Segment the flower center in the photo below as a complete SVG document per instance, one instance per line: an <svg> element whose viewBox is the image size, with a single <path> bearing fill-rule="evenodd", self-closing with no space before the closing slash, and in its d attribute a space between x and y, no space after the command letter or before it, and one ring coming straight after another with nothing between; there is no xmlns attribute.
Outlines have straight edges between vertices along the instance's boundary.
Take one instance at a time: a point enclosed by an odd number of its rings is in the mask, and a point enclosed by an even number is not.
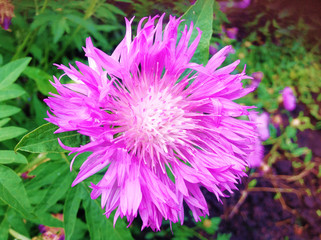
<svg viewBox="0 0 321 240"><path fill-rule="evenodd" d="M122 113L122 117L126 124L126 128L123 135L126 136L127 149L145 161L149 158L153 159L155 155L158 159L165 157L168 153L172 153L176 144L183 144L186 137L186 128L192 120L183 115L185 114L184 108L185 102L182 96L174 97L169 93L168 89L164 89L161 91L157 91L153 88L148 89L150 90L140 93L131 93L131 100L128 104L127 111Z"/></svg>

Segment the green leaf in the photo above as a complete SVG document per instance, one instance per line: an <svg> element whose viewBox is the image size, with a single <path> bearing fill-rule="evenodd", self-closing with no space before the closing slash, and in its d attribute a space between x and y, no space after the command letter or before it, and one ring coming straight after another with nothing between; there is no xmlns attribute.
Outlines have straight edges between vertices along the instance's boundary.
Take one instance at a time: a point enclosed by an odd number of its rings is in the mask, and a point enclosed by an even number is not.
<svg viewBox="0 0 321 240"><path fill-rule="evenodd" d="M119 224L118 223L114 229L113 225L113 217L111 216L107 219L102 210L99 204L88 196L83 200L83 204L85 211L86 220L90 235L90 240L98 240L111 239L115 240L126 239L133 239L128 229L126 229L124 222L118 220ZM123 226L119 227L120 223Z"/></svg>
<svg viewBox="0 0 321 240"><path fill-rule="evenodd" d="M3 89L7 87L13 83L19 76L27 66L31 60L30 56L26 58L24 58L16 60L5 65L1 67L0 68L0 89Z"/></svg>
<svg viewBox="0 0 321 240"><path fill-rule="evenodd" d="M83 32L84 31L87 31L96 39L100 42L105 45L108 45L108 42L107 42L105 37L98 31L97 32L96 26L92 20L90 19L85 19L80 16L79 16L72 14L68 14L64 16L66 17L66 18L84 28ZM76 40L75 38L74 40Z"/></svg>
<svg viewBox="0 0 321 240"><path fill-rule="evenodd" d="M12 229L13 229L19 233L27 237L30 237L28 232L27 225L27 224L17 211L16 211L12 208L10 208L7 213L7 215L8 221Z"/></svg>
<svg viewBox="0 0 321 240"><path fill-rule="evenodd" d="M197 27L202 31L202 35L198 46L191 61L197 63L202 64L206 64L208 60L209 56L209 51L210 41L212 34L213 10L214 0L198 0L195 4L190 7L181 18L187 20L180 24L179 29L178 28L179 33L184 30L185 25L190 26L190 23L193 22L194 27L190 42L195 39L198 34Z"/></svg>
<svg viewBox="0 0 321 240"><path fill-rule="evenodd" d="M248 184L248 188L250 189L255 187L257 183L257 180L256 179L252 179Z"/></svg>
<svg viewBox="0 0 321 240"><path fill-rule="evenodd" d="M53 36L53 42L56 44L60 39L63 35L65 31L66 27L66 18L63 16L61 16L61 17L52 23L51 28Z"/></svg>
<svg viewBox="0 0 321 240"><path fill-rule="evenodd" d="M67 240L72 239L72 236L74 232L76 223L78 210L80 206L81 198L80 186L75 186L69 190L65 201L63 214L64 212L64 219L65 239Z"/></svg>
<svg viewBox="0 0 321 240"><path fill-rule="evenodd" d="M0 101L3 101L11 99L16 98L24 94L25 93L24 89L20 86L16 84L11 84L11 85L4 88L0 89Z"/></svg>
<svg viewBox="0 0 321 240"><path fill-rule="evenodd" d="M306 154L306 148L297 148L291 153L295 156L298 157L304 154L305 152Z"/></svg>
<svg viewBox="0 0 321 240"><path fill-rule="evenodd" d="M36 214L36 218L32 219L29 219L36 223L46 225L44 226L57 227L63 227L63 222L55 218L50 214L46 212L37 212Z"/></svg>
<svg viewBox="0 0 321 240"><path fill-rule="evenodd" d="M4 118L15 114L19 112L21 110L18 108L13 106L7 105L0 105L0 118Z"/></svg>
<svg viewBox="0 0 321 240"><path fill-rule="evenodd" d="M76 220L76 224L74 229L73 236L72 240L81 240L85 239L85 235L87 234L88 230L87 225L78 218ZM66 238L66 234L65 232L65 236Z"/></svg>
<svg viewBox="0 0 321 240"><path fill-rule="evenodd" d="M1 119L0 122L0 128L7 124L11 119L9 118L3 118L5 119Z"/></svg>
<svg viewBox="0 0 321 240"><path fill-rule="evenodd" d="M35 16L33 21L30 26L30 29L33 30L34 30L39 27L43 26L47 27L46 26L50 24L51 20L55 18L58 15L52 11L48 10L48 8L43 12L45 13L40 14Z"/></svg>
<svg viewBox="0 0 321 240"><path fill-rule="evenodd" d="M38 127L39 126L48 123L48 122L44 119L48 117L47 112L49 108L44 103L44 102L39 100L36 93L34 93L31 100L32 110L33 111L31 111L34 117L34 119Z"/></svg>
<svg viewBox="0 0 321 240"><path fill-rule="evenodd" d="M37 210L44 211L45 211L52 206L58 202L61 198L65 196L65 194L71 186L72 181L71 176L72 175L67 173L69 173L69 169L65 169L57 179L48 186L48 190L46 194L39 205L37 206Z"/></svg>
<svg viewBox="0 0 321 240"><path fill-rule="evenodd" d="M46 185L48 185L58 180L59 180L67 168L66 164L63 164L63 162L48 161L48 162L43 163L30 173L30 175L34 175L37 176L30 181L26 183L26 187L29 194L29 190L33 189L37 189L44 188L48 190Z"/></svg>
<svg viewBox="0 0 321 240"><path fill-rule="evenodd" d="M7 217L7 215L5 215L5 216L1 222L0 223L0 240L7 240L9 235L8 236L9 228L9 223Z"/></svg>
<svg viewBox="0 0 321 240"><path fill-rule="evenodd" d="M9 126L9 127L0 128L0 141L2 141L14 138L19 136L27 132L27 130L23 128L13 126Z"/></svg>
<svg viewBox="0 0 321 240"><path fill-rule="evenodd" d="M42 70L35 67L27 67L23 73L29 78L35 81L37 86L37 89L43 94L47 96L49 96L49 92L53 93L57 93L56 89L51 85L49 80L52 79L52 76Z"/></svg>
<svg viewBox="0 0 321 240"><path fill-rule="evenodd" d="M225 233L221 234L218 234L217 239L218 240L230 240L230 239L232 235L231 233Z"/></svg>
<svg viewBox="0 0 321 240"><path fill-rule="evenodd" d="M292 138L296 137L297 131L297 129L290 126L287 126L285 130L286 134L288 138Z"/></svg>
<svg viewBox="0 0 321 240"><path fill-rule="evenodd" d="M83 136L74 131L55 134L53 133L59 128L51 123L48 123L41 126L36 129L25 135L15 147L14 151L23 151L37 153L50 152L54 152L58 153L67 152L67 150L63 150L56 139L58 138L66 145L72 147L77 147L85 142L85 136Z"/></svg>
<svg viewBox="0 0 321 240"><path fill-rule="evenodd" d="M32 211L30 203L25 189L20 177L12 170L4 165L0 165L0 199L10 206L16 210L21 214L27 218L31 216L31 211Z"/></svg>
<svg viewBox="0 0 321 240"><path fill-rule="evenodd" d="M312 158L312 151L310 150L311 151L307 151L307 152L304 159L304 163L310 162Z"/></svg>
<svg viewBox="0 0 321 240"><path fill-rule="evenodd" d="M27 164L28 163L26 157L23 155L19 153L15 153L14 151L6 150L1 150L0 153L0 164L17 163Z"/></svg>

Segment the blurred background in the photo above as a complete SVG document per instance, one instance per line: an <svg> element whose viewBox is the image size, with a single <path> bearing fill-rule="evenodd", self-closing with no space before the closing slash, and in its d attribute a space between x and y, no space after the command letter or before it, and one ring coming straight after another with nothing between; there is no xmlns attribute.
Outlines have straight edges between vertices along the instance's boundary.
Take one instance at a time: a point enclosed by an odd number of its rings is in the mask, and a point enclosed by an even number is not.
<svg viewBox="0 0 321 240"><path fill-rule="evenodd" d="M239 185L240 191L223 200L223 205L217 202L216 198L204 189L211 215L201 222L195 223L191 215L187 213L184 225L164 223L161 232L155 233L148 229L140 230L140 219L134 222L119 239L158 239L321 239L321 109L321 56L321 0L224 0L216 0L214 4L213 24L213 30L209 51L210 57L226 45L232 45L236 51L224 64L240 59L239 72L246 64L246 74L254 78L244 82L244 87L256 86L256 90L237 102L257 106L257 113L251 117L259 124L261 150L253 158L246 178ZM47 108L43 101L54 89L47 80L62 73L55 68L54 63L67 65L76 61L87 62L82 49L88 36L92 38L95 46L110 54L122 39L125 32L124 18L134 18L134 29L142 17L165 13L168 19L169 15L181 16L196 2L191 0L78 0L74 1L60 0L0 0L0 55L0 77L8 70L17 71L16 82L3 88L0 83L0 149L6 151L13 150L22 135L45 123ZM56 222L43 220L52 214L53 218L63 220L63 209L67 196L67 190L59 192L59 186L49 188L57 194L50 207L45 209L43 217L36 221L28 220L11 206L7 206L4 198L0 203L0 239L62 239L68 230ZM41 170L42 163L60 156L22 153L22 158L28 159L29 163L0 161L7 164L19 177L19 183L24 184L28 197L32 199L31 205L36 207L42 204L48 193L43 191L41 196L34 196L41 190L48 189L52 179L46 179ZM91 226L86 203L77 209L76 229L67 239L89 239L95 228ZM22 58L21 63L4 68L7 64Z"/></svg>

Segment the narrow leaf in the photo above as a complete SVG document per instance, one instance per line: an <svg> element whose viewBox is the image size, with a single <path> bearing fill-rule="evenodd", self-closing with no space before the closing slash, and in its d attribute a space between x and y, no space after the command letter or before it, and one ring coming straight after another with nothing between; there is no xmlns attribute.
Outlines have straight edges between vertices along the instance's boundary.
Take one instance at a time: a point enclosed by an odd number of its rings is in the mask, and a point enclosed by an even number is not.
<svg viewBox="0 0 321 240"><path fill-rule="evenodd" d="M63 225L62 221L61 221L56 218L55 218L50 214L46 212L42 212L40 211L36 213L35 212L36 218L30 219L32 221L36 223L41 224L46 226L55 227L63 227Z"/></svg>
<svg viewBox="0 0 321 240"><path fill-rule="evenodd" d="M12 170L4 165L0 165L0 199L10 206L16 210L21 214L26 217L29 217L32 211L26 191L20 177Z"/></svg>
<svg viewBox="0 0 321 240"><path fill-rule="evenodd" d="M27 132L27 130L23 128L12 126L8 127L0 128L0 141L2 141L14 138L19 136Z"/></svg>
<svg viewBox="0 0 321 240"><path fill-rule="evenodd" d="M209 49L210 41L212 34L213 11L214 1L212 0L198 0L195 4L190 7L182 17L185 21L179 25L179 33L183 30L185 25L190 26L190 23L193 22L194 29L193 30L192 36L190 41L195 39L198 34L196 27L197 27L202 31L202 35L199 44L191 61L201 64L206 64L208 60L209 54Z"/></svg>
<svg viewBox="0 0 321 240"><path fill-rule="evenodd" d="M1 67L0 68L0 89L1 89L5 88L13 83L19 76L24 70L27 66L31 60L30 56L26 58L24 58L16 60L5 65Z"/></svg>
<svg viewBox="0 0 321 240"><path fill-rule="evenodd" d="M9 223L7 217L7 215L5 215L5 216L1 222L0 223L0 240L7 240L8 238L9 227Z"/></svg>
<svg viewBox="0 0 321 240"><path fill-rule="evenodd" d="M52 79L52 76L40 69L35 67L27 67L24 72L25 75L36 82L37 88L41 93L47 96L49 95L49 92L56 93L57 93L56 89L51 85L49 80Z"/></svg>
<svg viewBox="0 0 321 240"><path fill-rule="evenodd" d="M69 190L65 201L63 214L64 212L64 219L65 239L67 240L72 239L72 236L74 232L77 218L77 214L80 206L81 198L80 190L80 186L75 186Z"/></svg>
<svg viewBox="0 0 321 240"><path fill-rule="evenodd" d="M26 157L23 155L19 153L13 152L15 151L5 150L1 150L0 153L0 164L17 163L27 164L28 163Z"/></svg>
<svg viewBox="0 0 321 240"><path fill-rule="evenodd" d="M30 237L29 234L27 227L27 223L17 211L12 208L10 208L7 213L8 222L9 222L11 228L17 232L27 237Z"/></svg>
<svg viewBox="0 0 321 240"><path fill-rule="evenodd" d="M47 190L47 186L45 185L48 185L58 180L68 168L66 165L61 162L52 161L48 161L48 162L43 163L30 173L30 175L34 175L37 176L30 181L25 184L26 187L28 192L33 189L37 189L44 188Z"/></svg>
<svg viewBox="0 0 321 240"><path fill-rule="evenodd" d="M59 128L51 123L48 123L41 126L36 129L25 135L15 147L14 151L23 151L36 153L51 152L61 153L62 152L68 152L61 147L56 139L58 138L66 145L72 147L76 147L80 145L85 143L86 140L84 136L81 135L74 131L55 134L53 133Z"/></svg>
<svg viewBox="0 0 321 240"><path fill-rule="evenodd" d="M8 105L0 105L0 118L3 118L8 117L17 113L21 110L20 109L16 107Z"/></svg>
<svg viewBox="0 0 321 240"><path fill-rule="evenodd" d="M90 240L97 240L112 239L116 240L125 239L133 239L129 231L126 227L123 220L119 219L114 229L113 224L113 216L107 219L102 210L99 203L95 200L92 200L89 196L83 199L83 204L85 211L86 220L90 235Z"/></svg>
<svg viewBox="0 0 321 240"><path fill-rule="evenodd" d="M20 86L16 84L12 84L4 88L0 89L0 101L3 101L11 99L16 98L24 94L25 93L24 89Z"/></svg>
<svg viewBox="0 0 321 240"><path fill-rule="evenodd" d="M42 211L45 211L52 206L58 202L61 198L65 196L66 193L71 186L72 181L71 176L69 173L68 175L69 169L66 169L66 170L62 172L61 176L49 185L48 190L45 196L41 202L36 208Z"/></svg>
<svg viewBox="0 0 321 240"><path fill-rule="evenodd" d="M66 22L66 18L64 16L60 16L62 17L58 20L53 22L51 27L53 36L53 41L55 44L60 40L63 35L65 31Z"/></svg>
<svg viewBox="0 0 321 240"><path fill-rule="evenodd" d="M9 118L4 118L0 120L0 128L6 125L11 119Z"/></svg>

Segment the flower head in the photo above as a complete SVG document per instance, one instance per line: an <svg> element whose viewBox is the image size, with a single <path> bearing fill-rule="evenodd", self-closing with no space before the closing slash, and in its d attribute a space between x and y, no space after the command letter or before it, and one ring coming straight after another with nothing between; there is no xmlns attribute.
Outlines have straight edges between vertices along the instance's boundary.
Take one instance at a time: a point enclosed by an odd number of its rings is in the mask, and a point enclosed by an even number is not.
<svg viewBox="0 0 321 240"><path fill-rule="evenodd" d="M270 136L269 125L269 115L266 111L259 115L257 112L251 110L250 115L250 119L254 121L255 122L257 126L258 138L256 139L254 151L250 154L249 159L249 166L253 168L255 167L259 167L261 166L263 162L264 152L264 148L262 145L262 141L263 141L267 140Z"/></svg>
<svg viewBox="0 0 321 240"><path fill-rule="evenodd" d="M11 23L11 20L14 15L13 11L14 9L14 5L12 5L10 0L0 0L0 25L4 30L8 30Z"/></svg>
<svg viewBox="0 0 321 240"><path fill-rule="evenodd" d="M291 111L293 111L296 107L296 98L293 91L290 87L285 87L283 91L282 92L283 104L286 110Z"/></svg>
<svg viewBox="0 0 321 240"><path fill-rule="evenodd" d="M213 44L209 46L209 54L212 55L213 55L218 52L218 48L219 48L218 44Z"/></svg>
<svg viewBox="0 0 321 240"><path fill-rule="evenodd" d="M263 113L259 115L257 112L252 111L251 113L250 111L250 118L257 124L257 128L259 136L259 138L263 141L267 140L270 136L269 127L269 115L267 112L263 112Z"/></svg>
<svg viewBox="0 0 321 240"><path fill-rule="evenodd" d="M244 9L248 7L250 5L251 1L252 0L242 0L238 2L236 6L239 8Z"/></svg>
<svg viewBox="0 0 321 240"><path fill-rule="evenodd" d="M226 34L226 35L228 38L236 40L237 38L238 33L239 29L237 27L225 28L223 26L223 30Z"/></svg>
<svg viewBox="0 0 321 240"><path fill-rule="evenodd" d="M225 47L213 56L205 66L190 62L201 38L201 31L197 28L198 36L191 42L193 23L188 29L186 25L179 39L177 32L182 19L171 17L163 30L163 17L143 18L138 24L136 37L132 38L131 21L126 20L126 35L110 56L95 47L89 37L86 42L85 53L88 58L89 66L76 61L77 67L57 65L74 83L62 84L55 76L53 85L59 93L45 100L52 112L47 120L60 127L56 132L75 131L90 137L90 143L76 148L61 145L77 155L86 152L93 152L83 164L73 186L108 166L105 174L97 184L91 184L93 200L101 195L101 205L107 217L115 210L114 223L120 217L126 216L130 224L139 213L143 223L142 228L149 227L159 231L163 218L172 222L184 221L183 201L190 208L196 221L208 213L208 208L200 187L204 187L215 194L218 200L236 188L235 184L242 177L250 155L255 148L256 126L252 121L236 119L247 114L250 107L240 105L232 101L249 93L252 89L242 87L242 79L248 78L244 71L234 75L230 73L238 66L239 60L218 70L221 64L232 50L230 46Z"/></svg>
<svg viewBox="0 0 321 240"><path fill-rule="evenodd" d="M224 12L230 8L237 8L244 9L248 7L250 5L251 1L252 0L243 0L239 1L218 1L220 8L223 12Z"/></svg>
<svg viewBox="0 0 321 240"><path fill-rule="evenodd" d="M65 239L65 235L64 228L51 227L43 225L39 225L38 228L41 234L42 235L37 237L31 238L34 240L63 240ZM53 217L61 221L63 221L63 215L58 213L59 214L52 214Z"/></svg>
<svg viewBox="0 0 321 240"><path fill-rule="evenodd" d="M251 87L255 88L256 89L258 87L262 80L264 76L263 72L255 72L251 74L253 75L252 76L253 78L251 83Z"/></svg>
<svg viewBox="0 0 321 240"><path fill-rule="evenodd" d="M250 154L249 159L249 167L253 168L257 168L261 166L263 164L264 152L264 148L260 139L257 139L256 143L255 144L255 150Z"/></svg>

